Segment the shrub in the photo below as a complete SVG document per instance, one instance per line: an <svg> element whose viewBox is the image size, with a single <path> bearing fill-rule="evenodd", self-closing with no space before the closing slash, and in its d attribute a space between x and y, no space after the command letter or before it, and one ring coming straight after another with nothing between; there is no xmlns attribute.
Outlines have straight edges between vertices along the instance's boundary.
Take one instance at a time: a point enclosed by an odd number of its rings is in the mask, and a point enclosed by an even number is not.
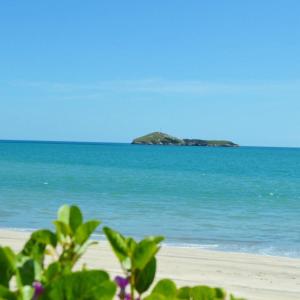
<svg viewBox="0 0 300 300"><path fill-rule="evenodd" d="M10 247L0 247L0 300L109 300L117 297L122 300L151 300L219 300L226 299L226 294L223 289L203 286L177 288L173 281L166 279L160 280L150 292L149 290L155 278L157 262L156 255L164 238L160 236L148 237L138 242L131 237L126 237L110 228L104 226L103 230L111 246L114 253L119 261L124 274L112 280L107 272L102 270L88 270L84 266L78 271L74 271L74 266L85 252L89 246L98 242L89 239L101 222L97 220L83 221L82 213L77 206L64 205L58 211L57 218L54 222L55 232L45 229L38 230L33 232L21 251L17 254ZM231 295L230 300L239 300Z"/></svg>

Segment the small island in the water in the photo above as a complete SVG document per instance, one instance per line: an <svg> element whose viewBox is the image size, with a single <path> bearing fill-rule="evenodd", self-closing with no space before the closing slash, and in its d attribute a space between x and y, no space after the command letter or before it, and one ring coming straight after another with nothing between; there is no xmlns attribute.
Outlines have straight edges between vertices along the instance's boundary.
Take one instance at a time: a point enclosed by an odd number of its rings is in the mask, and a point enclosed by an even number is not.
<svg viewBox="0 0 300 300"><path fill-rule="evenodd" d="M213 140L191 139L181 139L162 132L154 132L137 138L132 141L132 144L145 145L171 145L186 146L190 146L223 147L238 147L239 145L227 140Z"/></svg>

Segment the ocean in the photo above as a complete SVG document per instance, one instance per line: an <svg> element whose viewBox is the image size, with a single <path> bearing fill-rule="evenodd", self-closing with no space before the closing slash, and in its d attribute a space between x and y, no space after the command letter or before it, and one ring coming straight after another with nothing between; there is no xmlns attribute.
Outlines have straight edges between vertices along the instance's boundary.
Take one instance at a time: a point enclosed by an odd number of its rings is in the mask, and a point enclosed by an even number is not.
<svg viewBox="0 0 300 300"><path fill-rule="evenodd" d="M100 219L104 225L111 226L126 235L131 235L138 238L148 235L160 234L166 237L165 243L182 247L196 247L216 250L296 257L300 257L300 148L271 148L255 147L223 148L133 145L127 144L95 143L13 142L4 141L0 143L0 228L31 230L42 227L51 228L58 207L65 203L79 205L83 211L86 219L93 218Z"/></svg>

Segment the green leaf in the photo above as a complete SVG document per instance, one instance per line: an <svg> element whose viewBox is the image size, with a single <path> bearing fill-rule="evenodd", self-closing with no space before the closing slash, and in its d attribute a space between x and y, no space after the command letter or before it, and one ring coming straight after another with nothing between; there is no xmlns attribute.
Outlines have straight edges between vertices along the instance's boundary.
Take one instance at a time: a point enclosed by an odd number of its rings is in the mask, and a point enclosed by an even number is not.
<svg viewBox="0 0 300 300"><path fill-rule="evenodd" d="M122 268L128 271L130 271L132 267L132 265L130 257L126 257L121 263Z"/></svg>
<svg viewBox="0 0 300 300"><path fill-rule="evenodd" d="M177 293L177 298L180 299L190 300L191 298L190 293L191 295L191 288L189 287L183 287L179 289Z"/></svg>
<svg viewBox="0 0 300 300"><path fill-rule="evenodd" d="M221 288L220 288L216 287L218 288L214 288L215 292L215 295L217 299L225 299L226 297L226 292Z"/></svg>
<svg viewBox="0 0 300 300"><path fill-rule="evenodd" d="M46 245L42 243L40 243L35 239L31 237L26 243L23 249L19 255L18 256L18 257L23 256L31 257L32 258L39 262L42 266L44 259Z"/></svg>
<svg viewBox="0 0 300 300"><path fill-rule="evenodd" d="M183 287L179 289L176 289L176 285L173 281L166 279L162 279L164 280L159 281L155 287L150 295L144 298L144 300L220 300L220 299L224 300L225 294L222 294L222 298L219 298L218 291L217 293L218 288L212 288L199 286L193 287ZM243 300L245 299L240 299Z"/></svg>
<svg viewBox="0 0 300 300"><path fill-rule="evenodd" d="M0 286L0 300L17 300L17 296L6 287L5 287L1 285Z"/></svg>
<svg viewBox="0 0 300 300"><path fill-rule="evenodd" d="M55 279L60 274L61 270L61 266L59 262L54 262L50 264L45 272L44 277L46 282L49 282Z"/></svg>
<svg viewBox="0 0 300 300"><path fill-rule="evenodd" d="M145 268L145 267L155 255L158 251L159 249L156 243L155 242L150 240L144 239L137 244L134 251L132 259L133 263L133 267L141 270Z"/></svg>
<svg viewBox="0 0 300 300"><path fill-rule="evenodd" d="M114 282L110 281L108 274L106 272L98 270L87 271L75 272L67 275L63 275L46 287L45 293L41 295L41 300L58 300L56 299L71 300L77 299L84 300L110 300L114 297L116 290L116 286Z"/></svg>
<svg viewBox="0 0 300 300"><path fill-rule="evenodd" d="M97 241L93 241L89 240L84 243L84 244L80 246L76 246L75 250L76 256L76 261L86 252L89 247L93 245L97 245L98 243Z"/></svg>
<svg viewBox="0 0 300 300"><path fill-rule="evenodd" d="M123 236L119 233L107 227L104 227L103 230L116 256L117 256L121 263L122 263L127 260L128 260L128 249L126 240L124 236Z"/></svg>
<svg viewBox="0 0 300 300"><path fill-rule="evenodd" d="M34 289L30 286L27 285L27 286L22 287L20 291L21 293L21 299L24 300L32 300L34 293Z"/></svg>
<svg viewBox="0 0 300 300"><path fill-rule="evenodd" d="M150 237L146 237L145 240L152 241L156 243L157 244L158 244L164 240L164 237L162 236L148 236Z"/></svg>
<svg viewBox="0 0 300 300"><path fill-rule="evenodd" d="M85 243L89 238L90 236L96 229L99 226L100 222L100 221L95 220L91 220L87 222L83 224L82 224L78 227L75 236L75 242L81 245Z"/></svg>
<svg viewBox="0 0 300 300"><path fill-rule="evenodd" d="M9 282L13 275L14 275L16 267L16 256L12 250L8 247L0 247L0 267L1 265L0 272L0 284L6 287L10 286L9 285Z"/></svg>
<svg viewBox="0 0 300 300"><path fill-rule="evenodd" d="M133 238L129 237L126 240L128 255L131 256L133 255L131 254L133 254L137 244L136 242Z"/></svg>
<svg viewBox="0 0 300 300"><path fill-rule="evenodd" d="M224 300L226 297L226 293L221 289L217 288L213 288L206 286L197 286L192 288L191 288L190 292L192 300Z"/></svg>
<svg viewBox="0 0 300 300"><path fill-rule="evenodd" d="M52 232L48 230L40 230L33 232L30 238L26 243L23 249L19 255L26 256L33 258L40 265L40 269L42 267L44 262L45 250L47 245L51 245L56 248L57 240L56 235ZM36 268L37 270L38 266L36 263Z"/></svg>
<svg viewBox="0 0 300 300"><path fill-rule="evenodd" d="M167 297L167 299L171 299L175 298L177 294L177 290L176 286L174 282L168 279L163 279L158 282L154 288L151 294L156 294L161 295Z"/></svg>
<svg viewBox="0 0 300 300"><path fill-rule="evenodd" d="M24 286L28 285L32 285L33 281L34 283L35 275L35 271L34 260L32 259L28 259L24 261L24 263L20 266L18 266L18 270L17 279L19 283L20 284Z"/></svg>
<svg viewBox="0 0 300 300"><path fill-rule="evenodd" d="M141 294L148 290L148 289L151 285L152 284L155 277L156 269L156 260L154 256L142 271L138 269L136 270L134 275L135 281L135 287L139 294Z"/></svg>
<svg viewBox="0 0 300 300"><path fill-rule="evenodd" d="M71 229L73 233L75 233L77 228L82 224L83 220L82 214L81 211L78 206L72 205L73 206L66 205L62 205L58 211L58 220L70 226Z"/></svg>
<svg viewBox="0 0 300 300"><path fill-rule="evenodd" d="M56 220L52 223L55 225L57 234L60 240L64 239L66 237L71 235L71 229L69 225L64 223L64 222Z"/></svg>
<svg viewBox="0 0 300 300"><path fill-rule="evenodd" d="M31 238L42 244L49 245L56 247L57 243L57 238L55 234L49 230L43 229L45 230L38 230L32 233Z"/></svg>

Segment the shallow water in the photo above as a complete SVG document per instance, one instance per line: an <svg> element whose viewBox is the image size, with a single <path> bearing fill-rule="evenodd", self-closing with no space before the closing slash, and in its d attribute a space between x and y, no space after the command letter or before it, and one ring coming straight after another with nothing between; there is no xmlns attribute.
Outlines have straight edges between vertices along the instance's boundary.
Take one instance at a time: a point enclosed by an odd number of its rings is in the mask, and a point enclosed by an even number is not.
<svg viewBox="0 0 300 300"><path fill-rule="evenodd" d="M296 257L300 257L300 149L286 148L260 148L256 147L222 148L155 146L146 146L123 144L53 143L19 142L0 142L0 227L29 229L41 227L50 227L58 206L64 203L75 203L80 205L87 218L99 218L106 224L137 237L149 234L164 234L167 238L167 243L185 246L195 246L230 251L237 251Z"/></svg>

